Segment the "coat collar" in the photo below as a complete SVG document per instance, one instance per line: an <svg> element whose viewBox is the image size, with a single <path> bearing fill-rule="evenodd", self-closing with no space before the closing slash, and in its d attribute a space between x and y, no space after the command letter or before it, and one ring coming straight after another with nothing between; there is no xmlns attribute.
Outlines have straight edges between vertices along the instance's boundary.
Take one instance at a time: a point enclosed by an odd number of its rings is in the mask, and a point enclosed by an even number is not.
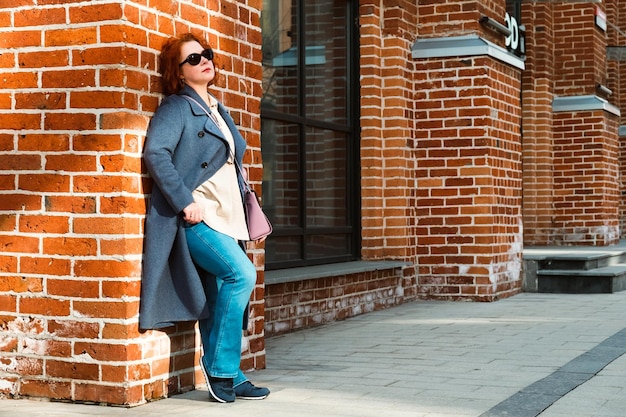
<svg viewBox="0 0 626 417"><path fill-rule="evenodd" d="M212 113L211 109L197 93L194 89L186 85L178 94L180 96L189 96L196 101L189 101L186 99L189 103L192 113L195 116L207 117L207 112L210 114ZM225 140L224 134L215 123L210 115L209 117L205 124L205 130L223 140ZM220 106L218 102L218 111Z"/></svg>
<svg viewBox="0 0 626 417"><path fill-rule="evenodd" d="M206 111L211 112L211 110L201 97L197 93L194 89L186 85L185 85L183 89L179 91L178 96L188 96L196 100L198 104L193 103L191 106L192 111L194 115L206 115ZM201 107L198 106L199 103Z"/></svg>

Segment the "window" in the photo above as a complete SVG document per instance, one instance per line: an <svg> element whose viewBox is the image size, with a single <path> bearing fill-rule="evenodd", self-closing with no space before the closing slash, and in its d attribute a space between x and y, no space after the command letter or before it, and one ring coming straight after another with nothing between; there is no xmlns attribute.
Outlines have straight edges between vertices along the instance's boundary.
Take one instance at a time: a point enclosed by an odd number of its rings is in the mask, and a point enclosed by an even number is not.
<svg viewBox="0 0 626 417"><path fill-rule="evenodd" d="M358 54L356 18L356 1L335 0L264 0L261 22L263 37L263 94L261 106L262 127L261 138L264 167L263 190L263 205L274 226L274 233L266 242L266 269L274 269L346 261L356 259L359 247L358 136Z"/></svg>

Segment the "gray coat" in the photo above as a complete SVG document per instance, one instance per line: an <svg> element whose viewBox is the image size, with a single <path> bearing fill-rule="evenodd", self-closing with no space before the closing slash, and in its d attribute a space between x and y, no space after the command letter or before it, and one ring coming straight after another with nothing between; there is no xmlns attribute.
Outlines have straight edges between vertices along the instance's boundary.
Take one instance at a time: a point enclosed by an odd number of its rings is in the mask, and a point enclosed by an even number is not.
<svg viewBox="0 0 626 417"><path fill-rule="evenodd" d="M192 104L180 95L171 95L164 99L152 119L148 130L144 152L145 164L154 181L154 185L146 216L139 324L140 329L154 329L166 327L181 321L193 321L206 317L208 313L206 299L201 281L202 271L197 269L191 258L186 241L182 210L193 202L192 191L212 176L228 159L228 145L220 130L197 104ZM232 118L221 103L218 109L232 133L235 141L235 158L241 164L246 145ZM194 90L187 86L179 93L190 96L203 103Z"/></svg>

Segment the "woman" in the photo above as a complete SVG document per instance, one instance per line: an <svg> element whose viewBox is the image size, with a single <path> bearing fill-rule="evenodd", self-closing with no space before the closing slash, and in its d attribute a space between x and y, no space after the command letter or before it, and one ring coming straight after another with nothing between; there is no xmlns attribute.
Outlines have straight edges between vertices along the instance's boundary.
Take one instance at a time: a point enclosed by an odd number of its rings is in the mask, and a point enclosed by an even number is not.
<svg viewBox="0 0 626 417"><path fill-rule="evenodd" d="M213 52L204 42L190 33L167 41L161 50L160 67L165 98L155 113L148 130L143 159L155 183L146 220L140 318L140 328L155 329L169 326L176 322L198 320L203 350L200 364L207 380L210 397L217 402L233 402L235 398L264 399L269 393L269 389L257 387L248 381L239 368L241 356L242 323L246 323L244 312L256 282L256 269L245 253L245 241L249 240L242 201L241 182L237 164L241 165L246 144L227 111L208 91L216 76Z"/></svg>

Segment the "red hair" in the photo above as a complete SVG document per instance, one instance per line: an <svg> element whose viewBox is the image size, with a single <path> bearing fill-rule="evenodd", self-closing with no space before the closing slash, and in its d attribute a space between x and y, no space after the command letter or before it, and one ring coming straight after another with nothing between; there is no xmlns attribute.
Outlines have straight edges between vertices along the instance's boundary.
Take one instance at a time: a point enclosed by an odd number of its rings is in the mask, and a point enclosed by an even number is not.
<svg viewBox="0 0 626 417"><path fill-rule="evenodd" d="M183 88L184 84L181 79L181 73L179 64L181 59L180 52L183 44L190 42L196 41L205 49L210 47L208 43L191 33L187 33L177 37L169 38L163 45L159 59L159 71L162 77L161 80L163 92L166 95L176 94ZM217 78L217 66L213 60L216 71ZM213 84L214 79L209 85Z"/></svg>

